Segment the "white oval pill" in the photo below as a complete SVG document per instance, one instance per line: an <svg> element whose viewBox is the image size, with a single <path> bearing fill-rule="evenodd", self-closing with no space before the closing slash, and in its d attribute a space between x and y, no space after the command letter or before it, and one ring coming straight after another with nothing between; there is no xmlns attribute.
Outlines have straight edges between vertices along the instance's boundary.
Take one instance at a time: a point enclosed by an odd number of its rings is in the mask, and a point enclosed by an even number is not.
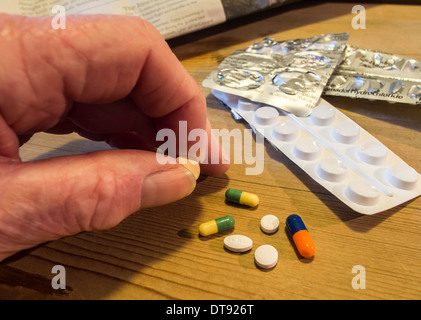
<svg viewBox="0 0 421 320"><path fill-rule="evenodd" d="M271 234L276 232L278 230L279 226L279 220L276 216L272 215L265 215L261 220L260 222L261 228L263 232Z"/></svg>
<svg viewBox="0 0 421 320"><path fill-rule="evenodd" d="M224 238L224 245L227 250L234 252L243 252L247 251L251 249L253 245L253 243L251 239L245 236L241 235L231 235Z"/></svg>
<svg viewBox="0 0 421 320"><path fill-rule="evenodd" d="M265 244L258 247L255 252L255 262L259 267L267 269L274 267L277 263L278 259L278 253L276 249L273 246Z"/></svg>

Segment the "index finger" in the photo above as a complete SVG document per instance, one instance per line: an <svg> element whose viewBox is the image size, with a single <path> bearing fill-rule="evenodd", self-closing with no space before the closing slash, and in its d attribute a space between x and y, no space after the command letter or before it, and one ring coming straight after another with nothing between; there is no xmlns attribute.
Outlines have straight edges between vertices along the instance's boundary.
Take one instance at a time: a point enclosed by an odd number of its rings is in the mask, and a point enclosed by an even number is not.
<svg viewBox="0 0 421 320"><path fill-rule="evenodd" d="M11 70L18 70L0 80L3 88L10 88L14 84L19 83L19 89L6 91L0 95L0 113L17 134L25 134L49 129L58 123L70 109L73 101L90 104L110 103L130 96L143 114L156 119L157 131L164 126L177 131L180 121L187 121L188 131L194 128L207 129L206 102L199 86L180 63L157 30L149 23L136 17L110 16L101 15L89 16L68 16L65 30L54 30L51 26L50 18L29 18L0 15L3 39L2 46L8 49L0 52ZM8 108L12 104L14 108Z"/></svg>

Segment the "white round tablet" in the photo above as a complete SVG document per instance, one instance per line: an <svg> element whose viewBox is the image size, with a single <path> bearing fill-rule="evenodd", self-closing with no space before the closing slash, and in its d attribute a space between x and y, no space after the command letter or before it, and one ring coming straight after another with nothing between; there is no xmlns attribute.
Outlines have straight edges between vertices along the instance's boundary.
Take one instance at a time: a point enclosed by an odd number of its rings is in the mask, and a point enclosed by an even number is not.
<svg viewBox="0 0 421 320"><path fill-rule="evenodd" d="M279 226L279 220L276 216L272 215L266 215L261 219L260 224L261 228L263 232L271 234L276 232L278 230Z"/></svg>
<svg viewBox="0 0 421 320"><path fill-rule="evenodd" d="M278 117L279 113L275 108L267 106L265 106L256 110L255 115L255 120L258 124L263 125L271 125L277 122Z"/></svg>
<svg viewBox="0 0 421 320"><path fill-rule="evenodd" d="M255 262L259 267L267 269L274 267L277 263L278 259L278 253L276 249L273 246L265 244L258 247L255 252Z"/></svg>
<svg viewBox="0 0 421 320"><path fill-rule="evenodd" d="M352 201L361 205L370 206L377 204L380 198L380 193L376 187L371 185L368 181L360 179L362 180L355 180L351 182L348 186L345 191L346 196Z"/></svg>
<svg viewBox="0 0 421 320"><path fill-rule="evenodd" d="M322 159L317 168L317 172L320 177L326 180L333 182L339 182L344 180L347 176L349 171L347 166L342 160L333 158L326 158Z"/></svg>
<svg viewBox="0 0 421 320"><path fill-rule="evenodd" d="M314 124L320 126L327 126L332 123L335 119L335 111L333 107L328 105L320 105L315 107L312 111L310 115L310 118L313 123Z"/></svg>
<svg viewBox="0 0 421 320"><path fill-rule="evenodd" d="M246 236L242 235L231 235L224 238L224 245L227 250L234 252L244 252L249 250L252 248L253 244L252 240Z"/></svg>
<svg viewBox="0 0 421 320"><path fill-rule="evenodd" d="M298 137L299 130L298 129L297 125L289 121L286 121L279 124L273 128L272 133L273 137L278 140L285 141L291 141Z"/></svg>
<svg viewBox="0 0 421 320"><path fill-rule="evenodd" d="M365 162L369 164L375 165L379 165L385 162L387 156L387 152L388 152L387 148L379 142L377 141L369 141L361 146L358 150L357 153L360 159Z"/></svg>
<svg viewBox="0 0 421 320"><path fill-rule="evenodd" d="M360 129L359 128L356 124L350 121L346 121L340 123L336 125L332 133L333 136L336 141L346 144L351 144L357 141L359 136Z"/></svg>
<svg viewBox="0 0 421 320"><path fill-rule="evenodd" d="M390 183L394 186L401 189L410 190L416 187L417 182L420 175L412 168L405 164L395 164L388 169L386 175L387 173L387 178Z"/></svg>
<svg viewBox="0 0 421 320"><path fill-rule="evenodd" d="M240 99L237 104L237 108L243 111L252 111L256 109L257 105L256 103L249 101Z"/></svg>
<svg viewBox="0 0 421 320"><path fill-rule="evenodd" d="M295 155L296 156L301 159L304 160L310 161L315 160L321 155L322 151L321 145L315 140L311 137L307 137L299 140L297 142L295 146L293 151Z"/></svg>

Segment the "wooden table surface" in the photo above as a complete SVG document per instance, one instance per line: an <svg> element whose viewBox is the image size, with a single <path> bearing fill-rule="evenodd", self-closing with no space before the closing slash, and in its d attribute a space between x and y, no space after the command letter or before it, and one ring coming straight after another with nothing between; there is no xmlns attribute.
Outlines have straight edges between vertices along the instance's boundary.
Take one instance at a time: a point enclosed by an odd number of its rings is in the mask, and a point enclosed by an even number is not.
<svg viewBox="0 0 421 320"><path fill-rule="evenodd" d="M308 176L285 156L266 143L264 170L259 176L244 175L247 164L234 164L225 175L213 177L200 176L196 189L189 197L168 205L136 212L112 230L84 233L47 243L20 253L0 264L0 299L298 299L421 299L421 197L389 210L369 216L356 213ZM199 83L229 54L267 36L280 40L303 38L330 32L350 32L350 45L403 55L421 60L421 6L380 4L363 4L366 9L366 29L354 30L351 25L353 3L324 3L312 5L295 5L277 9L270 14L261 14L258 18L243 19L234 23L172 42L174 51L185 67ZM421 173L421 106L332 97L324 97L331 103L378 139L417 171ZM21 148L22 159L29 160L105 149L107 145L82 139L75 134L62 136L39 134ZM229 232L205 238L198 237L198 224L225 215L231 215L236 219L235 234L242 234L254 239L254 248L246 254L232 254L223 249L223 239ZM301 259L284 227L285 218L293 212L302 216L317 247L314 259ZM247 129L245 122L234 120L229 111L210 95L210 89L202 88L207 97L209 118L214 128ZM224 194L227 187L248 190L260 195L260 203L257 208L249 209L225 203ZM279 252L279 261L274 269L264 272L254 264L254 251L261 244L273 244ZM262 234L259 227L260 217L271 213L279 217L282 225L275 235ZM66 272L66 290L54 290L51 285L54 265L64 265ZM365 268L366 289L353 289L353 267L358 265Z"/></svg>

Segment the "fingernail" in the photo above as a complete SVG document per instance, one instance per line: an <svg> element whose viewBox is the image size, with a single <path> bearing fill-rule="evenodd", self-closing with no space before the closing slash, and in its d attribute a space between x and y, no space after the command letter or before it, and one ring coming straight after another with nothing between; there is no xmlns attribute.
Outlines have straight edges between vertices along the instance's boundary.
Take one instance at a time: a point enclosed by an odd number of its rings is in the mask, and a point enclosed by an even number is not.
<svg viewBox="0 0 421 320"><path fill-rule="evenodd" d="M196 160L188 159L183 157L179 157L176 159L177 163L181 164L181 165L192 173L196 180L199 178L200 174L200 167L199 162L195 161Z"/></svg>

